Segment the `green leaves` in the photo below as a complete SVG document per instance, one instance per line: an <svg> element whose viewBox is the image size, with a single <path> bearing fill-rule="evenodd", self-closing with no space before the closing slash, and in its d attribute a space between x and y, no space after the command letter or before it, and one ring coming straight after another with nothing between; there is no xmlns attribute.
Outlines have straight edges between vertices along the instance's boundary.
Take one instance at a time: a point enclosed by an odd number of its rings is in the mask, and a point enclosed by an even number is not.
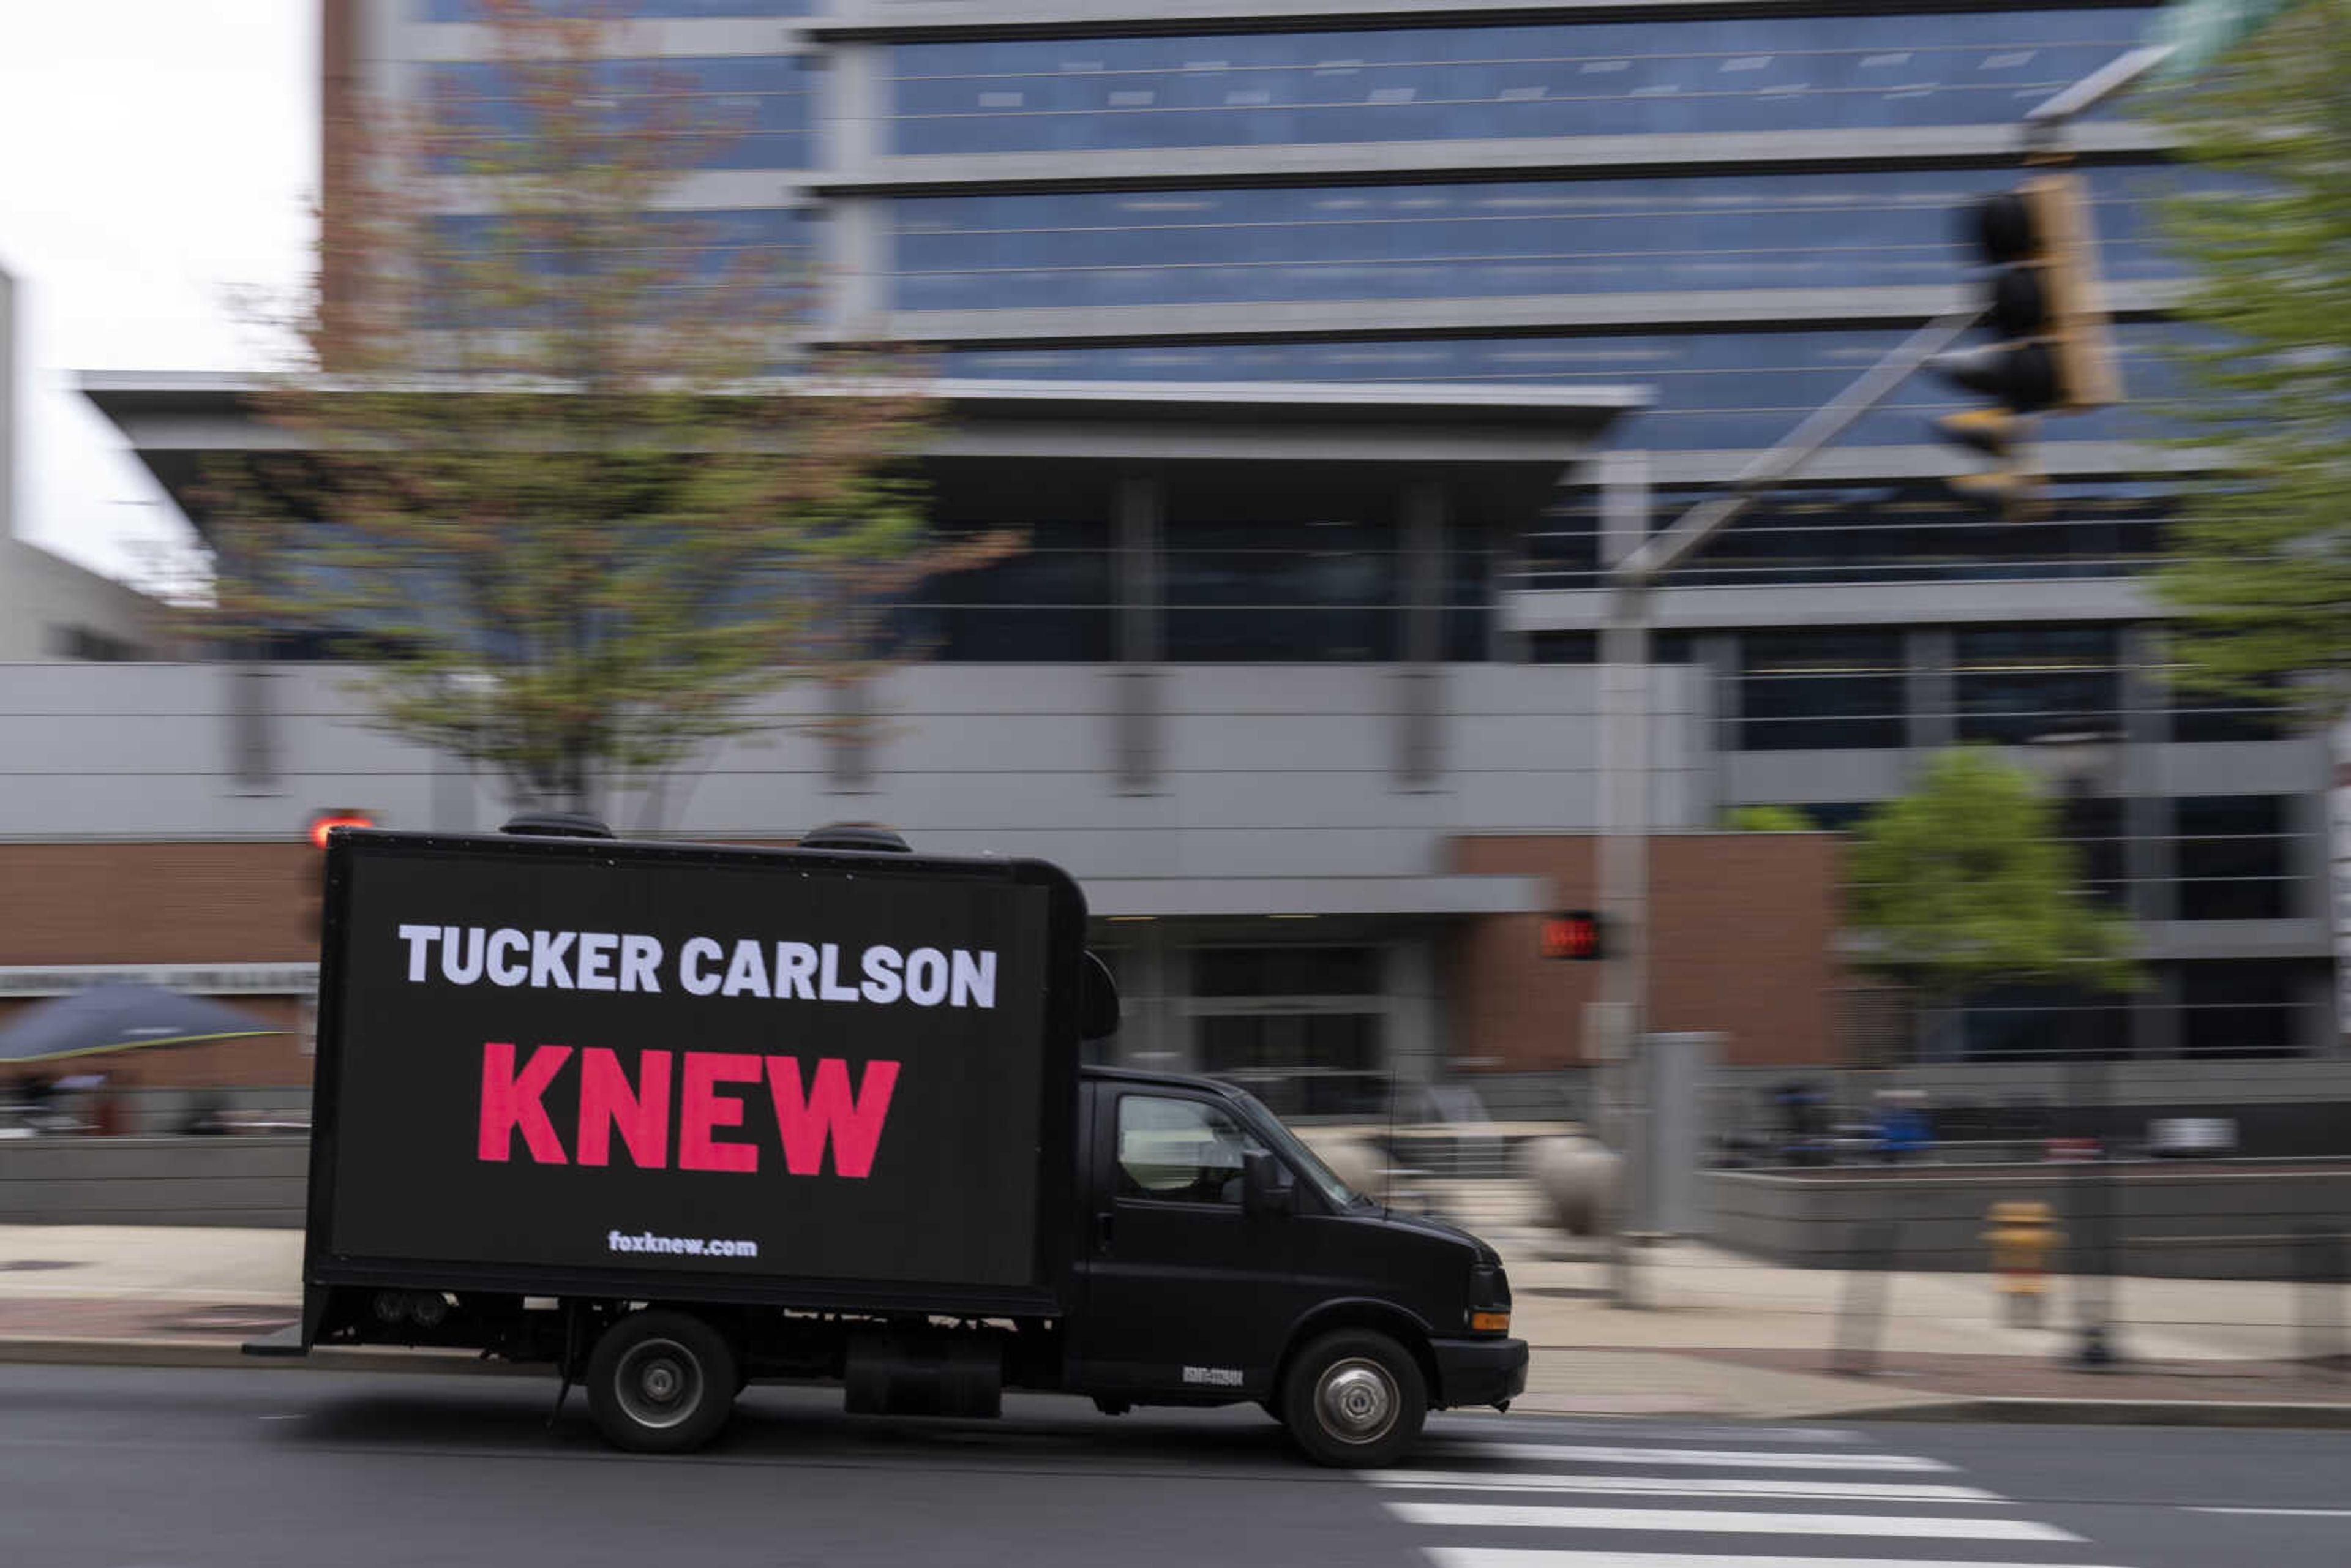
<svg viewBox="0 0 2351 1568"><path fill-rule="evenodd" d="M2201 428L2188 444L2223 465L2217 476L2189 484L2154 590L2179 619L2173 650L2188 685L2282 701L2310 717L2331 717L2351 701L2351 522L2341 499L2351 486L2351 0L2306 0L2280 16L2193 83L2159 99L2159 110L2197 162L2243 177L2237 188L2179 197L2167 207L2167 229L2198 279L2181 314L2211 329L2203 345L2183 355L2189 394L2176 412Z"/></svg>
<svg viewBox="0 0 2351 1568"><path fill-rule="evenodd" d="M2137 984L2127 923L2088 904L2079 885L2078 855L2057 833L2056 809L2031 773L2005 761L1993 748L1970 747L1943 753L1932 762L1917 789L1873 812L1861 830L1851 858L1853 923L1870 943L1861 964L1930 998L1948 1001L1984 986L2018 981L2062 982L2095 989L2126 990Z"/></svg>

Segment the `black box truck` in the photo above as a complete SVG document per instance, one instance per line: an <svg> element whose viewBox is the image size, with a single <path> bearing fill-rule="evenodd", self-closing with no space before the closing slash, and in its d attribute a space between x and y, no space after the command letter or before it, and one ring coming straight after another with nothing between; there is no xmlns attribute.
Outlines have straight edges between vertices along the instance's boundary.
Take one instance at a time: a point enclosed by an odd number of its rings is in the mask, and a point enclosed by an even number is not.
<svg viewBox="0 0 2351 1568"><path fill-rule="evenodd" d="M465 1346L582 1384L600 1430L623 1448L683 1452L708 1441L750 1380L839 1381L852 1412L989 1417L1006 1387L1069 1392L1115 1414L1139 1405L1263 1404L1322 1463L1384 1466L1412 1444L1428 1408L1508 1404L1525 1385L1527 1347L1508 1334L1510 1297L1499 1256L1465 1232L1357 1197L1253 1097L1215 1081L1081 1065L1081 1043L1116 1028L1108 971L1084 949L1085 901L1069 876L1037 860L919 856L872 830L820 831L791 850L629 841L544 831L494 837L337 829L328 843L302 1318L296 1331L251 1349L297 1354L320 1343Z"/></svg>

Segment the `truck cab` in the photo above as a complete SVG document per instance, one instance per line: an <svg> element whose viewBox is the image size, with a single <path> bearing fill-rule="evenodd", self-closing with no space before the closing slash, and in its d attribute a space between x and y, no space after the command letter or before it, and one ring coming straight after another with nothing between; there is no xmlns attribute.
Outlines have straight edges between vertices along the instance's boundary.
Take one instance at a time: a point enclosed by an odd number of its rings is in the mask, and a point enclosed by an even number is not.
<svg viewBox="0 0 2351 1568"><path fill-rule="evenodd" d="M1298 1136L1246 1091L1207 1079L1090 1066L1081 1075L1079 1223L1068 1369L1070 1386L1106 1406L1259 1402L1284 1421L1312 1458L1338 1464L1384 1463L1410 1446L1426 1409L1482 1404L1503 1407L1525 1387L1528 1347L1508 1334L1511 1300L1501 1260L1490 1248L1456 1227L1393 1210L1353 1191Z"/></svg>

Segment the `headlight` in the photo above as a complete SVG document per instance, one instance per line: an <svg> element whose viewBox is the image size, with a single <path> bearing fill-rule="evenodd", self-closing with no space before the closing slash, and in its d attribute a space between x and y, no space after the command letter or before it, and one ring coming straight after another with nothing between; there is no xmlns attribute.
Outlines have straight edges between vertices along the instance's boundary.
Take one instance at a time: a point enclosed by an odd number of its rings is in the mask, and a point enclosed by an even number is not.
<svg viewBox="0 0 2351 1568"><path fill-rule="evenodd" d="M1499 1261L1476 1264L1471 1270L1468 1296L1468 1327L1473 1333L1506 1333L1510 1326L1511 1298L1506 1274Z"/></svg>

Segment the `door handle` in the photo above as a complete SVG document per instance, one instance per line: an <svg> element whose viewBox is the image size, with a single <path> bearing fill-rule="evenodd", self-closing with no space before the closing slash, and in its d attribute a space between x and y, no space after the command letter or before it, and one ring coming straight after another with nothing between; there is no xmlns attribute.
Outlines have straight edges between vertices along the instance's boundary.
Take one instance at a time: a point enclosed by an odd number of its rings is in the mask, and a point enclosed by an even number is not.
<svg viewBox="0 0 2351 1568"><path fill-rule="evenodd" d="M1099 1212L1095 1218L1095 1239L1098 1249L1107 1251L1112 1248L1113 1237L1113 1214L1107 1212Z"/></svg>

